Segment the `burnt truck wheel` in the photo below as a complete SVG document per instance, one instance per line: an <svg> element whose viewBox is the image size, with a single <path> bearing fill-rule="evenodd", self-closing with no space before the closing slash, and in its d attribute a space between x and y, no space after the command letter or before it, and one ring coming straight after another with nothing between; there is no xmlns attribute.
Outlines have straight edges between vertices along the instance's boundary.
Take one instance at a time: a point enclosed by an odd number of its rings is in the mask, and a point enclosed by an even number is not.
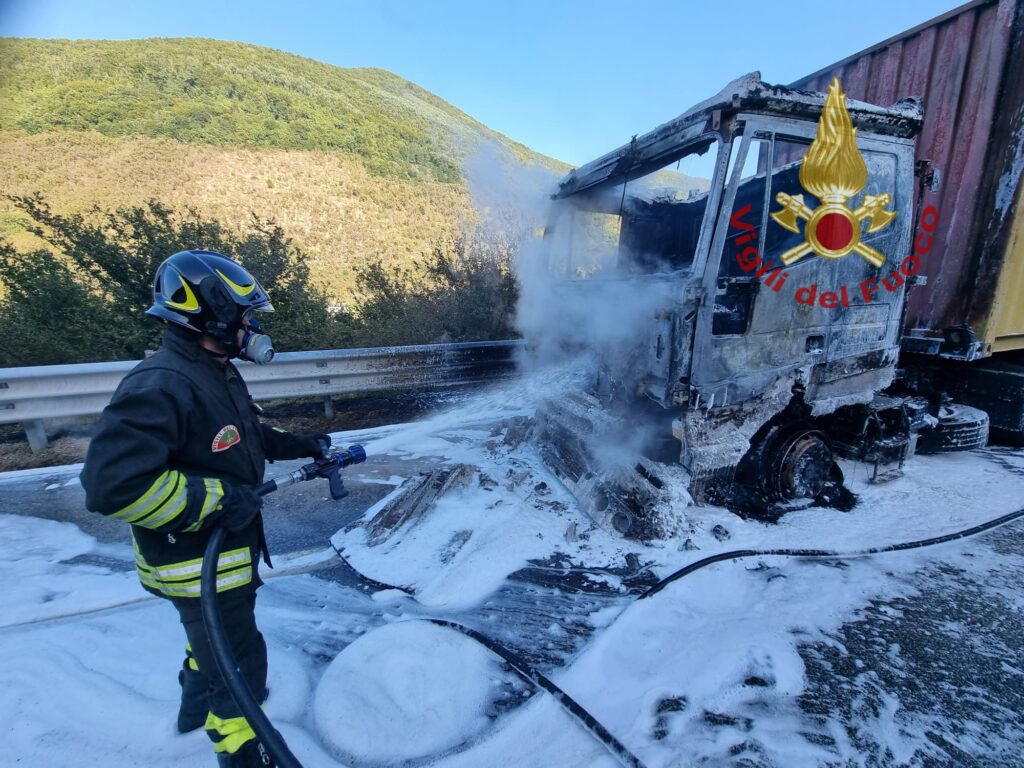
<svg viewBox="0 0 1024 768"><path fill-rule="evenodd" d="M804 422L773 425L754 438L751 449L738 466L736 480L756 496L762 504L769 505L806 499L811 500L818 499L835 480L837 470L831 445L826 435L820 430ZM752 514L764 514L768 509L749 509Z"/></svg>
<svg viewBox="0 0 1024 768"><path fill-rule="evenodd" d="M917 449L917 453L930 454L968 450L984 446L988 442L989 424L989 416L985 411L958 403L950 403L940 407L937 424L932 428L921 431Z"/></svg>
<svg viewBox="0 0 1024 768"><path fill-rule="evenodd" d="M831 447L825 435L818 430L801 425L786 429L781 429L767 447L759 481L760 488L768 499L774 501L790 501L800 499L813 499L820 495L829 479L834 461Z"/></svg>
<svg viewBox="0 0 1024 768"><path fill-rule="evenodd" d="M829 478L834 461L831 447L823 434L814 430L807 430L796 434L780 448L779 455L773 466L771 480L773 490L780 499L816 498L823 490Z"/></svg>

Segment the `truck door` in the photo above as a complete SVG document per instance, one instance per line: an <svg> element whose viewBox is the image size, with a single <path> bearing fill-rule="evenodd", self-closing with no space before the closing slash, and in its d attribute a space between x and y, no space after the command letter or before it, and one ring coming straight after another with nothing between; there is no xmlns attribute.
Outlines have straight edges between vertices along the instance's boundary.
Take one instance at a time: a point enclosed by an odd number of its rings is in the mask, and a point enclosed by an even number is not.
<svg viewBox="0 0 1024 768"><path fill-rule="evenodd" d="M822 258L812 251L784 265L781 257L808 240L806 221L794 213L792 223L798 231L790 231L770 216L784 209L776 195L801 196L805 213L815 210L822 202L801 186L800 168L817 128L813 122L743 117L743 136L732 141L728 182L704 276L705 299L698 313L691 373L691 402L698 398L704 405L743 402L768 391L782 377L800 367L815 367L852 356L894 349L898 344L899 318L903 287L870 291L867 301L861 291L863 280L874 278L878 284L908 251L912 180L912 143L859 136L857 144L868 168L868 184L845 203L855 211L869 195L891 194L889 209L898 211L895 222L868 233L870 222L863 222L860 236L866 252L878 251L886 257L881 268L854 252L840 258ZM873 367L893 364L880 358Z"/></svg>

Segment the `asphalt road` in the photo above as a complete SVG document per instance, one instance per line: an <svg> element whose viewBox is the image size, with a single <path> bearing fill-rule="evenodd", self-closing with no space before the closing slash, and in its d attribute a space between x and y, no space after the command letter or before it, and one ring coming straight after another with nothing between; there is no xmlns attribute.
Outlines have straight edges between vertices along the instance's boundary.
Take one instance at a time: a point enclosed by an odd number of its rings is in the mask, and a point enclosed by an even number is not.
<svg viewBox="0 0 1024 768"><path fill-rule="evenodd" d="M812 743L835 757L819 765L866 768L910 766L924 768L1020 768L1024 760L1024 520L1020 520L953 546L949 561L935 560L915 573L891 573L908 597L871 601L855 620L845 623L825 641L805 642L798 647L805 667L805 687L795 702L789 691L776 691L771 673L751 677L749 697L724 712L706 712L697 737L731 745L726 765L750 768L789 768L753 735L780 723L794 722L790 737ZM786 567L787 578L819 565L794 560ZM833 566L848 567L843 560Z"/></svg>
<svg viewBox="0 0 1024 768"><path fill-rule="evenodd" d="M938 561L908 576L911 597L873 603L825 642L806 643L799 649L806 668L806 687L796 702L799 730L793 737L807 739L835 754L835 766L1021 766L1024 744L1024 520L966 541L949 562ZM625 598L580 593L522 579L512 581L482 606L455 619L497 634L499 640L528 653L541 668L552 669L576 655L594 631L586 619L596 608L622 602ZM331 535L393 489L393 476L409 476L429 465L429 460L407 461L393 457L375 457L344 472L350 495L339 503L329 500L325 480L296 485L267 497L266 526L271 553L280 556L325 549ZM57 468L15 478L0 476L0 512L72 522L108 546L101 548L104 564L127 569L131 567L126 526L84 510L84 496L73 469ZM782 765L750 734L757 719L775 718L794 701L784 692L775 693L768 678L756 696L733 711L705 713L707 737L733 744L725 764L739 766ZM561 643L540 648L532 642L540 629L554 622L569 629ZM317 571L319 577L357 585L353 574L336 560ZM302 462L281 462L268 468L268 477L294 469Z"/></svg>
<svg viewBox="0 0 1024 768"><path fill-rule="evenodd" d="M342 471L349 495L338 502L330 499L326 480L316 480L287 487L267 496L264 503L264 514L268 541L272 554L284 555L327 547L331 535L394 488L388 481L392 476L405 476L416 471L394 457L376 457L365 464ZM0 476L0 513L28 515L73 523L102 543L130 545L128 529L122 522L85 510L84 491L77 481L77 468L58 467ZM287 474L306 461L286 461L267 465L266 478Z"/></svg>
<svg viewBox="0 0 1024 768"><path fill-rule="evenodd" d="M973 540L967 554L980 562L998 557L1000 568L992 569L935 562L912 580L919 591L914 597L871 603L860 620L844 625L831 644L806 645L800 650L807 667L808 685L799 702L812 721L843 723L845 733L839 735L864 756L866 766L899 765L900 753L893 745L914 743L920 766L1021 766L1024 759L1024 521L1017 522ZM869 725L882 720L909 733L894 735ZM887 714L898 703L899 713Z"/></svg>

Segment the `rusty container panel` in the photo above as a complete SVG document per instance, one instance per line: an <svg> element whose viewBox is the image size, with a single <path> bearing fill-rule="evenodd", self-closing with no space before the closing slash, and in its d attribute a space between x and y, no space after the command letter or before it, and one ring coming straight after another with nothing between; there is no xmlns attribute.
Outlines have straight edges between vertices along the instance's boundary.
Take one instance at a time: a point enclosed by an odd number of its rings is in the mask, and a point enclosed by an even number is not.
<svg viewBox="0 0 1024 768"><path fill-rule="evenodd" d="M945 328L968 324L985 344L982 353L1024 347L1024 314L1019 293L1013 307L995 300L997 292L1007 293L1024 272L1024 258L1018 239L1011 237L1015 218L1024 216L1018 194L1024 159L1024 0L977 0L797 81L793 87L824 92L833 76L838 76L849 97L884 106L909 96L923 99L924 123L916 151L917 160L929 160L942 176L938 191L925 190L921 207L932 205L939 211L939 222L930 251L923 257L921 274L928 276L927 285L910 291L904 332L939 337Z"/></svg>

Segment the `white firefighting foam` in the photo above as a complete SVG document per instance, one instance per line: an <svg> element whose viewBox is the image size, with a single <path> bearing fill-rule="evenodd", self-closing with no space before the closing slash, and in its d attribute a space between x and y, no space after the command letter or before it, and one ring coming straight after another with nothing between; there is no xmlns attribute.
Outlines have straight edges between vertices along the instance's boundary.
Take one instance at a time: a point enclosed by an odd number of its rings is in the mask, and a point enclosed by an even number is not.
<svg viewBox="0 0 1024 768"><path fill-rule="evenodd" d="M406 722L404 750L428 754L440 747L427 724L438 715L452 741L470 739L469 746L434 763L440 766L560 765L574 768L615 765L603 748L544 694L485 722L416 708L432 694L418 687L416 665L380 664L357 679L325 674L326 665L358 637L382 656L391 641L375 627L428 614L460 618L527 558L555 551L606 564L640 551L660 576L703 556L740 548L821 547L849 550L932 536L969 526L1018 508L1024 493L1024 456L1015 451L915 457L904 477L880 487L868 484L870 468L848 462L843 470L860 503L850 514L817 508L787 514L777 526L741 520L719 508L702 508L690 533L644 548L594 531L574 507L548 514L535 507L534 476L453 497L423 521L391 558L373 556L359 563L417 587L433 607L424 607L391 592L373 599L347 585L308 574L271 578L261 591L257 611L270 651L270 698L265 709L306 767L343 765L345 757L319 723L344 723L343 700L366 702L362 720L393 729L397 712ZM901 597L913 599L943 574L955 572L988 602L1006 601L1005 622L1023 606L1024 554L976 538L914 553L816 562L769 558L722 563L675 584L648 601L613 600L588 616L593 635L580 651L548 673L650 767L727 762L746 750L769 766L872 761L891 753L908 763L937 750L931 733L968 729L951 743L966 754L999 762L1024 736L1019 720L994 721L986 714L984 689L978 702L960 701L958 713L921 708L920 696L868 672L851 679L855 697L876 702L842 718L831 711L812 718L800 704L811 683L807 646L828 649L844 642L840 629ZM6 685L0 715L5 727L5 760L28 765L71 766L102 764L116 768L213 763L209 743L201 732L179 737L173 728L184 637L171 606L146 596L131 573L131 549L123 546L121 568L87 559L101 550L108 562L117 552L100 546L73 525L2 514L0 540L5 588L0 596L0 677ZM514 389L469 399L453 411L426 422L334 436L338 445L366 439L371 459L346 476L372 471L375 456L420 456L423 468L467 460L497 480L526 455L487 451L491 422L529 411L526 396ZM882 658L858 657L868 670L907 663L912 651L889 644ZM948 622L930 631L949 635L966 648L979 629ZM440 551L460 529L473 533L447 563L423 553ZM428 656L438 641L431 632L408 626L402 643L420 643ZM488 663L465 662L470 688L487 683ZM565 632L556 619L529 642L548 645ZM562 500L564 492L549 475L536 475L550 486L550 499ZM539 590L532 602L540 612L551 597ZM567 540L571 521L590 536ZM400 691L402 700L388 705L381 691ZM725 529L729 538L714 536L715 525Z"/></svg>

